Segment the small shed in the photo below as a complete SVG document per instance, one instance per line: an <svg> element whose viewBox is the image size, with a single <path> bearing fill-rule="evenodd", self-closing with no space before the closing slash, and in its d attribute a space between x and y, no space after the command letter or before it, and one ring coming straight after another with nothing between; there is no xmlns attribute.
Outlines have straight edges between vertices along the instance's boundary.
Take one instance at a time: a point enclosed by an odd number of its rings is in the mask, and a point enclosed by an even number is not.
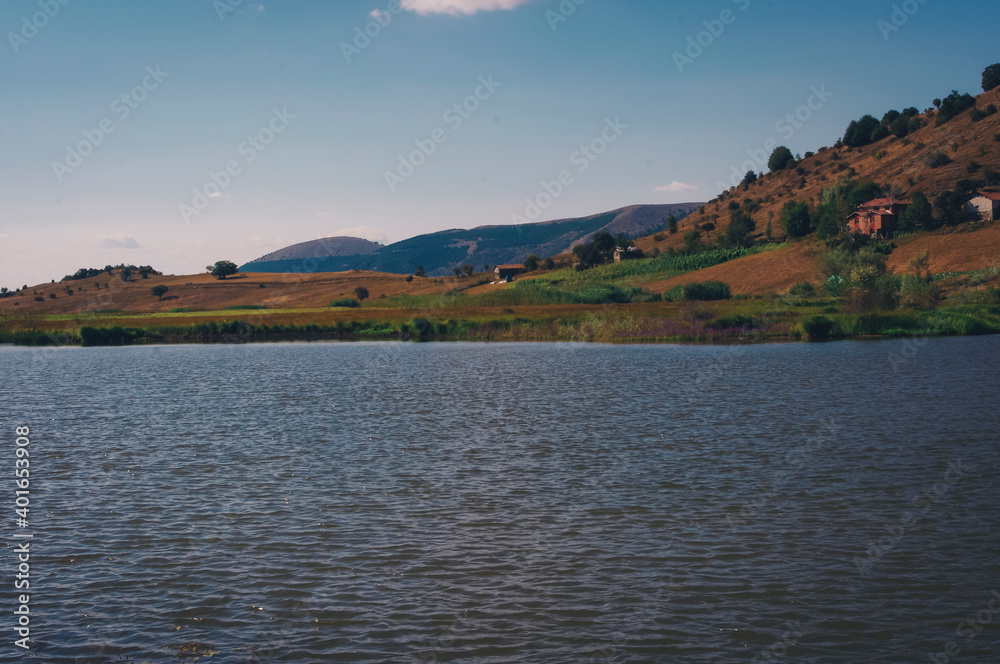
<svg viewBox="0 0 1000 664"><path fill-rule="evenodd" d="M980 192L978 196L974 197L965 204L965 210L968 215L985 221L995 221L1000 215L1000 193L992 192Z"/></svg>
<svg viewBox="0 0 1000 664"><path fill-rule="evenodd" d="M494 274L496 281L511 281L517 275L526 271L524 264L510 264L508 265L497 265L494 270Z"/></svg>

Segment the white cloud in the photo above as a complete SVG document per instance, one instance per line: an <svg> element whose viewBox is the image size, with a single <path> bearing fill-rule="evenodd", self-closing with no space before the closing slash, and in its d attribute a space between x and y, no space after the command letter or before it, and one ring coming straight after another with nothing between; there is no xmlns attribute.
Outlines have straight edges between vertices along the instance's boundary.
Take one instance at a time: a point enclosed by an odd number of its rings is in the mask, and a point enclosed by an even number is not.
<svg viewBox="0 0 1000 664"><path fill-rule="evenodd" d="M358 227L341 229L333 232L320 234L317 239L325 237L353 237L366 239L370 241L386 244L389 236L379 229L366 226L360 226Z"/></svg>
<svg viewBox="0 0 1000 664"><path fill-rule="evenodd" d="M402 0L401 6L405 9L422 15L429 14L472 15L480 11L510 10L535 0Z"/></svg>
<svg viewBox="0 0 1000 664"><path fill-rule="evenodd" d="M112 236L99 236L98 248L124 249L136 249L141 248L139 244L134 238L128 237L122 234Z"/></svg>
<svg viewBox="0 0 1000 664"><path fill-rule="evenodd" d="M232 197L231 195L220 191L215 191L208 194L208 198L217 199L228 199Z"/></svg>
<svg viewBox="0 0 1000 664"><path fill-rule="evenodd" d="M698 186L676 181L672 181L670 184L657 187L653 190L656 192L682 193L688 191L695 191L699 189Z"/></svg>
<svg viewBox="0 0 1000 664"><path fill-rule="evenodd" d="M373 19L378 20L385 17L389 13L385 11L377 8L370 11L368 15Z"/></svg>

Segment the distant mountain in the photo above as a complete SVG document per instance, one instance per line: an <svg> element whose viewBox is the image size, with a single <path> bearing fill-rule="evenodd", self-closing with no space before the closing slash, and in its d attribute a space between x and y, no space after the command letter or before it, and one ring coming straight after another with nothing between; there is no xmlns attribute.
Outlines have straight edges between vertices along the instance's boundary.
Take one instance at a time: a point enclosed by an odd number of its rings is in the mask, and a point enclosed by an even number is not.
<svg viewBox="0 0 1000 664"><path fill-rule="evenodd" d="M664 220L672 215L680 219L699 208L700 202L668 205L638 205L586 217L517 225L484 226L467 230L455 229L417 236L386 246L352 238L329 238L288 247L241 266L242 272L293 272L297 273L332 272L356 269L406 274L411 273L421 264L430 276L450 275L454 267L472 263L478 270L487 264L492 265L522 262L531 253L543 258L568 251L575 245L586 241L599 231L638 237L664 229ZM331 240L355 240L376 247L369 251L348 254L331 252L343 246L347 251L355 244L321 244Z"/></svg>

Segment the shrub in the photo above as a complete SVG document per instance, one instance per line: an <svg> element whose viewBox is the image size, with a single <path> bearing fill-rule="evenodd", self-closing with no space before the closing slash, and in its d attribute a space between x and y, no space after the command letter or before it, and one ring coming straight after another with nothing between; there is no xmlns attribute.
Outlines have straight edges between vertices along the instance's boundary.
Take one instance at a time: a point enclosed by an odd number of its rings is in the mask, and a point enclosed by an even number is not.
<svg viewBox="0 0 1000 664"><path fill-rule="evenodd" d="M790 238L802 237L808 234L812 228L810 213L807 204L803 202L797 202L791 201L784 206L781 215L781 221L785 232Z"/></svg>
<svg viewBox="0 0 1000 664"><path fill-rule="evenodd" d="M987 92L997 87L1000 87L1000 63L985 68L982 77L982 83L983 91Z"/></svg>
<svg viewBox="0 0 1000 664"><path fill-rule="evenodd" d="M683 286L683 299L691 301L703 301L726 300L731 299L731 294L729 286L720 281L709 281L704 283L694 282L690 283Z"/></svg>
<svg viewBox="0 0 1000 664"><path fill-rule="evenodd" d="M863 117L850 123L846 131L842 142L850 147L862 147L871 143L873 134L882 124L876 118L870 115L864 115Z"/></svg>
<svg viewBox="0 0 1000 664"><path fill-rule="evenodd" d="M952 162L951 158L947 155L941 152L929 152L926 157L926 162L929 167L933 169L948 165Z"/></svg>
<svg viewBox="0 0 1000 664"><path fill-rule="evenodd" d="M949 121L963 112L975 106L975 98L968 94L960 94L954 89L951 94L942 101L940 106L940 110L937 116L936 124L939 126Z"/></svg>
<svg viewBox="0 0 1000 664"><path fill-rule="evenodd" d="M778 146L772 153L769 159L768 168L773 172L779 171L789 167L794 163L794 157L790 150L784 146Z"/></svg>
<svg viewBox="0 0 1000 664"><path fill-rule="evenodd" d="M343 298L331 302L328 307L343 307L356 308L361 306L359 301L353 298Z"/></svg>
<svg viewBox="0 0 1000 664"><path fill-rule="evenodd" d="M803 322L803 329L809 340L815 342L828 340L833 328L833 321L823 316L815 316Z"/></svg>
<svg viewBox="0 0 1000 664"><path fill-rule="evenodd" d="M789 291L792 296L805 298L814 296L816 290L812 283L806 282L801 282L794 285Z"/></svg>

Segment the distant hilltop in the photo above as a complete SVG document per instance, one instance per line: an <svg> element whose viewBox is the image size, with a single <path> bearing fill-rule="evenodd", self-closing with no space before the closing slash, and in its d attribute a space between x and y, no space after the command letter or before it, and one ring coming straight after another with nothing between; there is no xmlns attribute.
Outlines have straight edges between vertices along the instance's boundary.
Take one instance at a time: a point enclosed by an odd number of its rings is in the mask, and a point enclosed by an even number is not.
<svg viewBox="0 0 1000 664"><path fill-rule="evenodd" d="M588 241L598 231L637 237L665 229L665 219L672 216L679 220L703 206L703 202L659 205L636 205L585 217L515 225L482 226L468 230L456 229L421 235L386 246L356 238L327 238L291 245L239 267L244 272L305 273L334 272L357 269L404 274L412 273L419 265L431 276L451 275L453 268L468 264L478 269L486 265L521 263L530 253L543 258L570 251L574 245Z"/></svg>

